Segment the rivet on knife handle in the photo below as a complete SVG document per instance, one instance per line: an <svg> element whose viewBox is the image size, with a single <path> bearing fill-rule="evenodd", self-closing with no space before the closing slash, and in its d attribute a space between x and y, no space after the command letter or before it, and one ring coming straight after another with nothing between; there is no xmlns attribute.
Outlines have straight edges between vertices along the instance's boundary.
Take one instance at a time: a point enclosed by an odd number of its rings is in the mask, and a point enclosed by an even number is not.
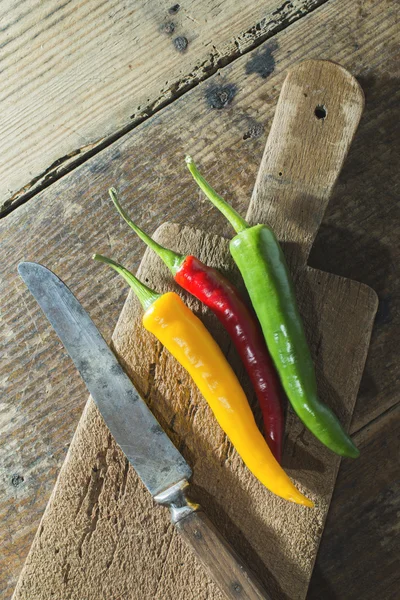
<svg viewBox="0 0 400 600"><path fill-rule="evenodd" d="M255 576L245 565L241 559L208 518L199 505L191 502L187 497L189 485L187 481L183 481L166 491L154 497L155 501L170 508L172 521L185 541L191 548L220 589L229 600L272 600L265 592Z"/></svg>

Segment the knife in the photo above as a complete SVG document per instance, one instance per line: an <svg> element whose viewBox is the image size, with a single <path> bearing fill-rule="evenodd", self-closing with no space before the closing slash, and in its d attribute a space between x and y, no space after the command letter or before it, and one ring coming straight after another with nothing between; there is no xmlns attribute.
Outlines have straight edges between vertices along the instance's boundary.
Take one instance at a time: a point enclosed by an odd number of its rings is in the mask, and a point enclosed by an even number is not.
<svg viewBox="0 0 400 600"><path fill-rule="evenodd" d="M69 289L52 271L37 263L23 262L18 265L19 274L38 303L57 334L78 370L112 435L157 503L169 507L172 521L185 541L192 549L226 598L238 600L272 600L255 577L230 545L218 531L199 506L188 498L189 482L192 472L190 467L161 427L118 362L115 356L84 309Z"/></svg>

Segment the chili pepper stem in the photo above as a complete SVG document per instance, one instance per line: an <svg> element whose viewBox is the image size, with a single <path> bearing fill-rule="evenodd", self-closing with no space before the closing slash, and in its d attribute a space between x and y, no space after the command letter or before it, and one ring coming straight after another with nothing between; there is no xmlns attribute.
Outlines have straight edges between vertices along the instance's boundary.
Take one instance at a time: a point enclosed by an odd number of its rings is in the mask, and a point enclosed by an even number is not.
<svg viewBox="0 0 400 600"><path fill-rule="evenodd" d="M191 156L186 156L185 160L189 170L197 184L207 197L221 213L225 216L237 233L239 233L250 227L248 223L237 213L235 209L224 200L210 185L200 173Z"/></svg>
<svg viewBox="0 0 400 600"><path fill-rule="evenodd" d="M145 312L161 295L148 287L136 278L131 272L121 265L111 259L99 254L94 254L92 258L109 266L122 276L130 286L138 298Z"/></svg>
<svg viewBox="0 0 400 600"><path fill-rule="evenodd" d="M125 221L142 240L149 247L162 259L174 276L179 269L186 257L179 254L162 246L155 241L135 224L126 212L122 207L119 201L118 194L115 188L109 188L109 194L111 199L119 213Z"/></svg>

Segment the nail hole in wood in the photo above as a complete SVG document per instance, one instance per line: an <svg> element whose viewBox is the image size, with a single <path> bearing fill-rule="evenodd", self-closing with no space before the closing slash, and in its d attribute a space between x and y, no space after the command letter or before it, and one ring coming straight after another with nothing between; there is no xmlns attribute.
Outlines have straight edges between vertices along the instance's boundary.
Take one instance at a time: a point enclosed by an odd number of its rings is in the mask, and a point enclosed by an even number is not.
<svg viewBox="0 0 400 600"><path fill-rule="evenodd" d="M279 172L279 176L281 177L282 176L282 172Z"/></svg>
<svg viewBox="0 0 400 600"><path fill-rule="evenodd" d="M24 482L24 478L22 475L16 474L12 476L11 481L11 482L14 487L18 487L20 484Z"/></svg>
<svg viewBox="0 0 400 600"><path fill-rule="evenodd" d="M327 111L325 106L323 105L318 105L315 109L314 113L317 119L325 119L327 115Z"/></svg>

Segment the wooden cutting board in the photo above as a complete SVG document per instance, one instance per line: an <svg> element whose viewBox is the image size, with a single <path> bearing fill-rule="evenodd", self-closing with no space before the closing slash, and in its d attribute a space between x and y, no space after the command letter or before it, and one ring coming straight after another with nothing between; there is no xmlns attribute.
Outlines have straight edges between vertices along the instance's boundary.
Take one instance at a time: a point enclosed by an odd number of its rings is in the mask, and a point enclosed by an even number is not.
<svg viewBox="0 0 400 600"><path fill-rule="evenodd" d="M345 426L349 427L367 351L377 303L376 293L364 285L310 268L305 264L332 190L358 124L363 106L363 94L356 80L342 68L330 62L305 61L292 70L285 80L247 216L249 221L270 223L281 240L295 280L297 296L316 365L320 397L336 411ZM110 435L91 399L89 399L13 596L14 600L30 599L123 600L199 600L222 599L221 594L183 543L170 523L168 511L156 506ZM133 296L129 295L114 333L113 344L117 355L158 419L194 469L193 492L211 518L259 576L274 599L305 599L340 460L316 441L288 409L283 465L302 490L315 500L316 508L312 510L295 506L272 495L248 472L185 372L141 325L142 310ZM182 253L192 253L211 265L219 268L241 287L241 280L229 254L227 240L179 225L165 224L156 231L156 240ZM233 348L216 319L195 300L180 293L211 330L239 376L259 418L249 383ZM139 278L158 290L176 289L166 268L154 254L146 251L139 270Z"/></svg>

